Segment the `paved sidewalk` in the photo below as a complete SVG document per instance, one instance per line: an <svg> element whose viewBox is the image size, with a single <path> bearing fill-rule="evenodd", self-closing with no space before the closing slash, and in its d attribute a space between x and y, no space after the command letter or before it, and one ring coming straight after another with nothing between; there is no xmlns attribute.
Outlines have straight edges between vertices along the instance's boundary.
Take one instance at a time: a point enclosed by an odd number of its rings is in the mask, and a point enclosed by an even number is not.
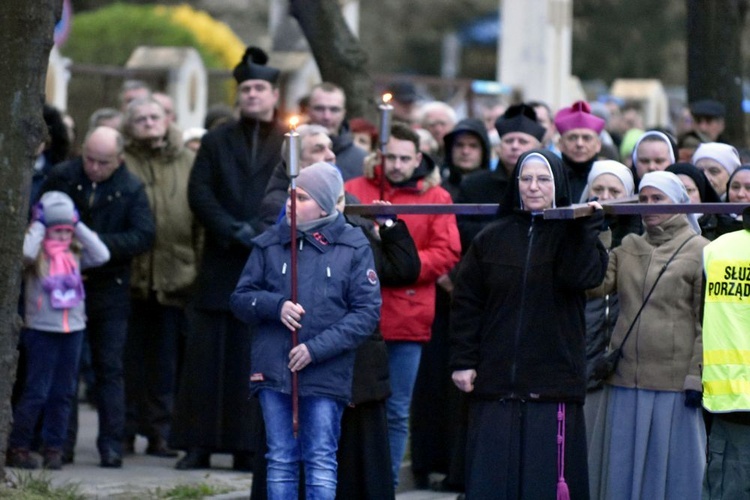
<svg viewBox="0 0 750 500"><path fill-rule="evenodd" d="M232 455L212 455L212 468L208 470L179 471L174 468L177 459L151 457L144 454L147 443L145 439L139 437L136 442L136 454L125 457L123 469L107 469L99 467L99 458L95 443L97 428L97 415L87 403L79 405L79 433L74 464L66 466L60 471L34 472L47 475L54 485L77 484L79 492L89 499L141 500L158 497L159 492L165 492L179 485L198 484L208 484L227 492L210 498L214 500L248 499L253 474L236 472L231 469ZM410 474L406 463L402 470L402 489L396 496L397 500L455 500L456 493L439 493L421 490L410 490ZM8 468L11 475L16 470Z"/></svg>

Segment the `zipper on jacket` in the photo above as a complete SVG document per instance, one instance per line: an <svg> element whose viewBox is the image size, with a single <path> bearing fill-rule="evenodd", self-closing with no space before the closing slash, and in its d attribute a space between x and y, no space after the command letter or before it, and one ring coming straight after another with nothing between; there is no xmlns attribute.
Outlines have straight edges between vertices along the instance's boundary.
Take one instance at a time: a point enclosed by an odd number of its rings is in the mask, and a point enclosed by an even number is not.
<svg viewBox="0 0 750 500"><path fill-rule="evenodd" d="M609 345L609 341L611 340L612 330L611 325L610 327L611 321L611 305L610 294L606 294L604 297L604 302L605 306L604 313L604 322L606 335L608 340L607 344Z"/></svg>
<svg viewBox="0 0 750 500"><path fill-rule="evenodd" d="M260 121L255 119L255 125L253 129L252 141L251 150L251 161L250 165L251 167L255 165L257 157L257 146L259 138L259 133Z"/></svg>
<svg viewBox="0 0 750 500"><path fill-rule="evenodd" d="M91 191L88 200L88 204L89 208L92 208L95 200L95 196L96 192L97 184L96 182L92 182L91 187Z"/></svg>
<svg viewBox="0 0 750 500"><path fill-rule="evenodd" d="M528 244L523 273L522 278L521 298L520 302L517 326L514 339L513 362L511 366L511 387L513 391L512 397L516 396L515 392L517 373L517 355L520 342L521 330L523 322L527 283L530 259L534 236L534 226L535 216L532 214L527 236L528 240Z"/></svg>

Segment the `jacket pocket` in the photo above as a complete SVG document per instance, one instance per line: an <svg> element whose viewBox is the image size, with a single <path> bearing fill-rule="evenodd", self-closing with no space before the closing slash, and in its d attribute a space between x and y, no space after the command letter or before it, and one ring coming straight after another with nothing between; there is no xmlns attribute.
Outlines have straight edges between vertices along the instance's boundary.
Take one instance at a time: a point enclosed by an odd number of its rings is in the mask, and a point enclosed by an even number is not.
<svg viewBox="0 0 750 500"><path fill-rule="evenodd" d="M172 295L188 295L192 293L193 287L197 274L197 270L196 255L192 248L189 248L182 245L174 244L171 249L171 257L167 268L164 273L159 273L162 281L162 290Z"/></svg>

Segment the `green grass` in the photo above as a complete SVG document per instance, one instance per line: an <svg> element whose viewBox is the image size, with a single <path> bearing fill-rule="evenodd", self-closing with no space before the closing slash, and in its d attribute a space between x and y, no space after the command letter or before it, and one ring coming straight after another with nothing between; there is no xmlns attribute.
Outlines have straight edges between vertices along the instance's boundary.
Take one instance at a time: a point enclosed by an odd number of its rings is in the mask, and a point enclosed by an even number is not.
<svg viewBox="0 0 750 500"><path fill-rule="evenodd" d="M17 471L11 472L7 472L6 482L7 488L0 487L0 498L4 499L33 500L82 500L85 498L79 491L79 486L76 484L67 484L60 486L53 486L49 475L45 472Z"/></svg>
<svg viewBox="0 0 750 500"><path fill-rule="evenodd" d="M230 488L216 486L204 483L199 483L195 484L188 484L178 485L166 490L157 489L156 494L156 498L167 500L177 500L200 499L211 496L226 493L233 490Z"/></svg>
<svg viewBox="0 0 750 500"><path fill-rule="evenodd" d="M7 471L5 487L0 484L0 500L86 500L86 496L80 492L79 484L71 483L53 487L48 471L25 471L21 470ZM157 488L148 492L130 493L125 492L113 496L119 500L196 500L233 491L232 487L212 485L204 483L178 485L167 489Z"/></svg>

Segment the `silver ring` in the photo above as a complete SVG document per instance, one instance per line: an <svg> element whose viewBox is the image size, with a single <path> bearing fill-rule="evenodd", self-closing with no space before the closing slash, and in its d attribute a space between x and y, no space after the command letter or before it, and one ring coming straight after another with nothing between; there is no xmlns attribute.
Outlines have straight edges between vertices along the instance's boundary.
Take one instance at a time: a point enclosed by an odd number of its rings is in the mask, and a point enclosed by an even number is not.
<svg viewBox="0 0 750 500"><path fill-rule="evenodd" d="M287 321L291 322L292 321L292 317L291 315L287 315Z"/></svg>

